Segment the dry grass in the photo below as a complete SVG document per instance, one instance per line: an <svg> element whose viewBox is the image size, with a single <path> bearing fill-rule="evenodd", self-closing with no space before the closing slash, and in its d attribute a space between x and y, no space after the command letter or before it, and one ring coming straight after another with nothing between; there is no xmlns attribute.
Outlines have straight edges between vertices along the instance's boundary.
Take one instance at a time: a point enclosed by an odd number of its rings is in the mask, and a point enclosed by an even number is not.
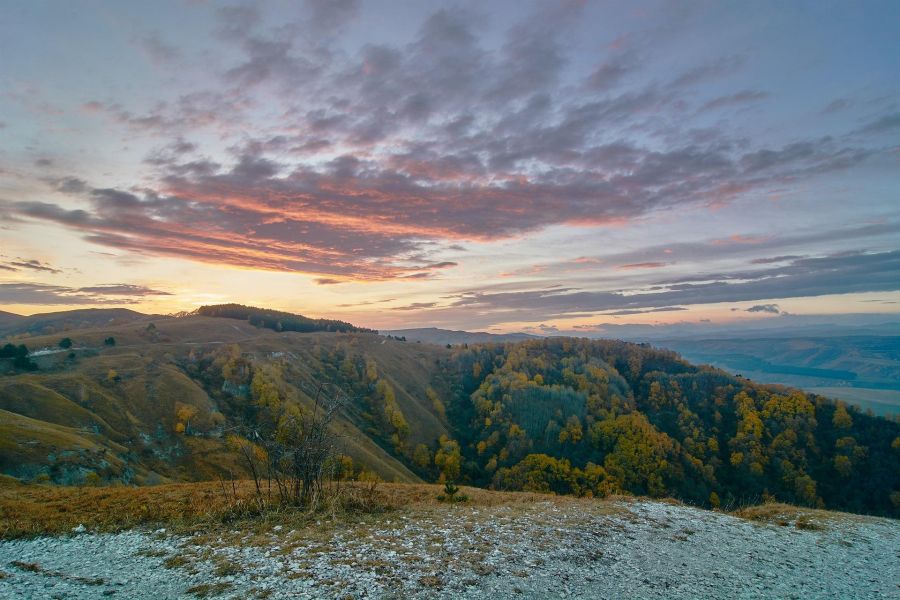
<svg viewBox="0 0 900 600"><path fill-rule="evenodd" d="M9 411L0 416L0 471L24 475L44 471L55 462L61 463L63 473L53 472L54 482L77 483L80 469L98 472L106 482L122 477L127 450L121 444L143 450L128 459L135 483L209 480L233 471L239 477L249 476L239 458L218 437L176 436L173 432L177 422L175 400L196 407L204 418L215 409L201 383L182 371L192 353L209 354L229 343L238 343L241 351L261 363L279 364L292 386L314 388L322 359L339 351L376 360L380 371L393 387L397 401L407 420L417 424L407 441L412 448L419 443L430 443L446 432L446 422L435 414L425 392L436 378L436 359L447 354L444 348L390 341L376 334L290 333L259 329L239 320L203 317L152 319L161 335L159 340L146 337L147 321L67 331L79 349L72 361L65 352L42 357L40 371L0 377L0 410ZM342 442L340 451L378 474L384 480L417 484L421 479L370 437L368 419L361 415L365 408L362 404L335 425ZM28 348L55 347L63 335L57 333L27 338ZM168 435L136 447L128 442L155 430L159 425ZM114 383L107 381L108 371L114 370L122 379ZM115 347L104 346L103 340L111 335L118 341ZM81 431L99 425L96 436ZM168 453L174 446L182 446L176 454ZM67 461L58 458L64 454L73 456ZM273 352L284 353L281 358L272 357Z"/></svg>
<svg viewBox="0 0 900 600"><path fill-rule="evenodd" d="M273 507L260 511L253 501L253 482L245 481L225 484L227 494L220 482L188 483L141 487L70 487L19 483L4 477L0 481L0 539L66 533L81 524L91 531L116 531L138 526L189 530L200 524L207 528L212 525L245 521L252 527L263 529L279 523L302 527L311 520L325 518L336 521L354 520L361 515L374 514L410 507L428 510L462 510L436 500L443 487L437 485L380 483L373 489L370 484L344 483L335 487L315 515L302 510ZM510 506L524 509L538 501L558 504L587 503L591 501L530 493L497 492L467 487L461 489L469 498L466 507Z"/></svg>
<svg viewBox="0 0 900 600"><path fill-rule="evenodd" d="M828 529L830 525L842 522L858 522L871 518L860 515L803 507L782 503L771 502L754 506L746 507L737 510L731 513L738 517L758 522L783 526L793 526L798 529L817 531Z"/></svg>
<svg viewBox="0 0 900 600"><path fill-rule="evenodd" d="M218 596L227 591L233 586L229 583L225 582L217 582L219 583L207 584L201 584L190 587L187 591L197 597L202 598Z"/></svg>

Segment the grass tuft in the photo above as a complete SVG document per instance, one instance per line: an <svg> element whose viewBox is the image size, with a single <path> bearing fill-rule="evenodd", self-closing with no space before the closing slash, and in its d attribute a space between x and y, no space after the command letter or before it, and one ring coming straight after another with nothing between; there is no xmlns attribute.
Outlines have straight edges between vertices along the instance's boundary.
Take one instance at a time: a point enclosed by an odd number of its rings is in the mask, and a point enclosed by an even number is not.
<svg viewBox="0 0 900 600"><path fill-rule="evenodd" d="M199 598L205 598L213 596L217 596L231 589L232 585L226 582L209 583L199 584L188 588L187 592Z"/></svg>

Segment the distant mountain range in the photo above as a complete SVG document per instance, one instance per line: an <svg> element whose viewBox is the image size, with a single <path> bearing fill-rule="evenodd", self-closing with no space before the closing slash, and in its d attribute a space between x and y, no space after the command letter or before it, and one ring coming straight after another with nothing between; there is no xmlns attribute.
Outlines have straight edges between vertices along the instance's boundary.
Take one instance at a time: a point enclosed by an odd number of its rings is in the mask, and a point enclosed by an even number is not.
<svg viewBox="0 0 900 600"><path fill-rule="evenodd" d="M538 336L522 333L496 334L485 332L473 332L457 330L450 330L435 328L414 328L408 329L381 331L382 334L405 338L408 341L444 345L449 344L453 345L462 344L519 342L530 339L538 339Z"/></svg>

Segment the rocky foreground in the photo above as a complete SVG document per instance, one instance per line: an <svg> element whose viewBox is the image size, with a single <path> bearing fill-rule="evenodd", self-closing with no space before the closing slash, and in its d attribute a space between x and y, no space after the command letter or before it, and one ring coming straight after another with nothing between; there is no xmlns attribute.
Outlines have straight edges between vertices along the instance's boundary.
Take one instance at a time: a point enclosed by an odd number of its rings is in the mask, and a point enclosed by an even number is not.
<svg viewBox="0 0 900 600"><path fill-rule="evenodd" d="M900 523L887 519L838 515L817 520L789 517L766 524L685 506L642 500L612 500L589 502L538 502L525 506L440 506L396 511L351 524L322 522L298 532L274 523L252 531L227 530L187 535L135 530L114 534L81 533L0 543L0 597L5 598L420 598L821 598L849 599L900 598Z"/></svg>

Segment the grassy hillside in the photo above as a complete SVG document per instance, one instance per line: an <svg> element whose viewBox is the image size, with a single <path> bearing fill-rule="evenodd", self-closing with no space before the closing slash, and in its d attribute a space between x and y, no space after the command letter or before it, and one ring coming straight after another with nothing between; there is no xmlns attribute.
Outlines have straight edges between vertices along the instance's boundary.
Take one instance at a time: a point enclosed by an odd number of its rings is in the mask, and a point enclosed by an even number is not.
<svg viewBox="0 0 900 600"><path fill-rule="evenodd" d="M22 316L9 313L0 313L0 339L14 337L27 337L35 335L50 334L93 327L104 327L147 319L148 315L126 309L80 309L76 310L37 314L29 316Z"/></svg>
<svg viewBox="0 0 900 600"><path fill-rule="evenodd" d="M95 472L101 480L143 483L206 479L245 473L235 454L227 448L226 436L244 406L251 402L249 387L252 372L277 372L286 393L303 406L311 406L310 392L319 381L337 379L341 361L351 361L363 371L369 359L392 387L401 410L417 426L408 435L408 444L429 443L447 431L442 419L434 413L426 394L434 368L434 349L387 340L372 334L354 334L275 332L239 321L193 316L69 332L74 349L36 357L39 371L0 376L0 409L43 422L49 427L64 426L71 435L59 437L54 461L34 451L28 444L7 444L3 451L3 471L28 480L39 478L72 484ZM395 456L394 447L382 438L368 398L357 394L335 426L343 452L388 481L419 481L419 477ZM97 437L92 443L115 460L100 459L80 451L85 443L77 432ZM244 376L227 381L221 375L221 367L235 360L245 368ZM27 340L32 348L57 347L59 336L35 336ZM78 456L61 464L56 455ZM193 414L187 423L178 414ZM8 427L19 427L18 422L4 423ZM112 336L115 346L103 343ZM180 422L187 430L178 432Z"/></svg>
<svg viewBox="0 0 900 600"><path fill-rule="evenodd" d="M676 497L705 506L735 506L769 499L862 512L897 514L900 507L900 424L783 387L760 385L715 369L692 366L672 352L631 343L563 338L451 348L401 341L366 332L279 332L241 319L195 316L158 318L67 332L73 347L59 350L60 334L29 337L29 347L57 349L34 357L38 371L9 370L0 379L0 425L5 431L0 470L25 481L154 483L244 477L248 474L233 445L235 435L248 435L261 410L273 401L309 415L319 385L327 381L349 396L333 427L342 453L352 459L350 477L373 472L387 481L414 482L444 479L488 487L582 495L626 493Z"/></svg>

